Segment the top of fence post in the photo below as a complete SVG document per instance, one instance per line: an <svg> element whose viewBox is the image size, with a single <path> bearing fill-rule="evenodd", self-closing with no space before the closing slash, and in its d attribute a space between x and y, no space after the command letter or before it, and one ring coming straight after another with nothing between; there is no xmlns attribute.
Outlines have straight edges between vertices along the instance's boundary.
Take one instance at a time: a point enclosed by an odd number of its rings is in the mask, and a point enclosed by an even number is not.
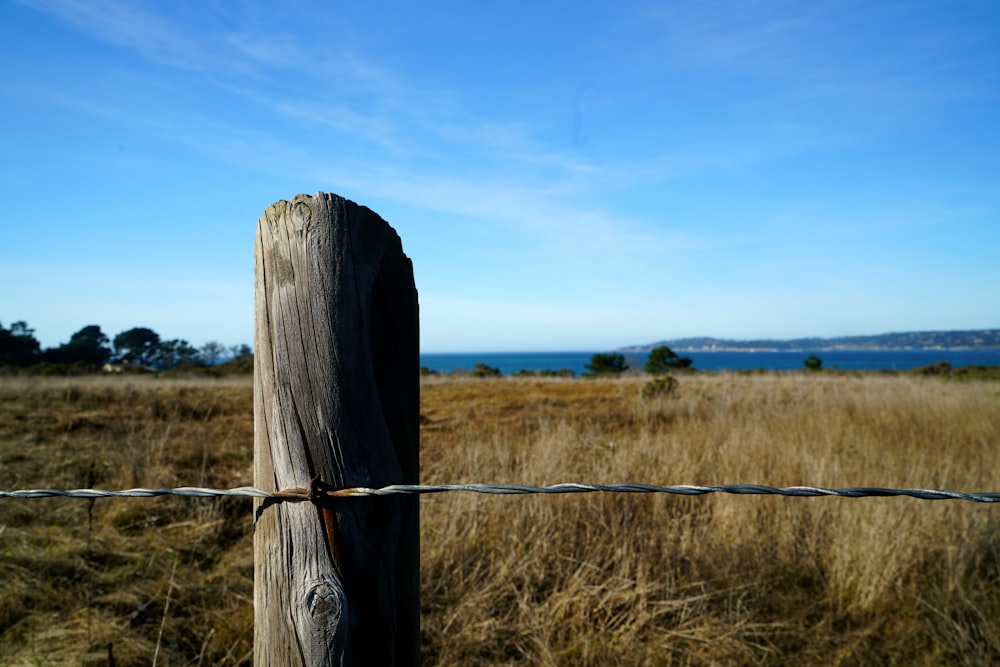
<svg viewBox="0 0 1000 667"><path fill-rule="evenodd" d="M419 399L418 304L411 265L394 230L373 211L331 193L299 196L270 205L258 221L255 254L255 486L268 491L308 487L315 478L332 488L418 483ZM313 503L255 501L255 665L416 665L419 661L419 547L418 502L414 495L385 498L329 498Z"/></svg>

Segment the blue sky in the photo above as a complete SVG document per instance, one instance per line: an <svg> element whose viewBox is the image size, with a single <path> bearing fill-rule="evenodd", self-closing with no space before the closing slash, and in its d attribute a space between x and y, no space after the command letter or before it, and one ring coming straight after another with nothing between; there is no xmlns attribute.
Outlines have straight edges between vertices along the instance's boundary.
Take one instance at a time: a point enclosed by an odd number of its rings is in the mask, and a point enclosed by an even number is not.
<svg viewBox="0 0 1000 667"><path fill-rule="evenodd" d="M257 218L270 203L301 193L331 191L373 208L397 229L416 270L423 351L600 350L676 337L781 338L1000 327L1000 2L596 2L430 3L11 0L0 4L0 120L2 127L0 254L0 323L27 320L44 346L57 345L89 323L112 335L134 326L150 326L165 338L253 342L253 238Z"/></svg>

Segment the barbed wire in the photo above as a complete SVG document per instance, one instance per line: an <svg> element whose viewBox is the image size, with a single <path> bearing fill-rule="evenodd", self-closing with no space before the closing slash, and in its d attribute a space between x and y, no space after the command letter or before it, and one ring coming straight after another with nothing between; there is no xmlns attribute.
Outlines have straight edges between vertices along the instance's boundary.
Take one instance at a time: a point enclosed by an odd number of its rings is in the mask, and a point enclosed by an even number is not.
<svg viewBox="0 0 1000 667"><path fill-rule="evenodd" d="M431 493L461 491L489 494L553 494L603 492L620 493L664 493L678 495L703 495L715 493L742 495L777 495L795 497L837 496L853 498L871 497L907 496L927 500L959 499L976 502L1000 502L1000 492L966 493L943 490L921 489L897 489L877 487L854 487L835 489L808 486L776 487L752 484L701 485L680 485L662 486L634 483L597 484L575 483L564 483L543 487L502 484L410 485L392 485L377 489L355 488L333 493L338 496L379 496L397 494Z"/></svg>
<svg viewBox="0 0 1000 667"><path fill-rule="evenodd" d="M39 498L62 497L82 499L91 499L115 497L140 497L177 496L201 498L221 497L225 496L238 497L267 498L271 497L270 493L254 487L239 487L231 489L217 489L197 487L180 487L176 488L137 488L121 490L77 489L71 490L49 489L30 489L10 491L0 491L0 498L34 499Z"/></svg>
<svg viewBox="0 0 1000 667"><path fill-rule="evenodd" d="M676 485L664 486L636 483L593 484L583 483L562 483L543 487L515 484L390 485L377 488L357 487L342 489L324 489L318 494L334 498L427 494L453 492L504 495L586 493L598 492L615 493L660 493L691 496L697 496L716 493L740 495L777 495L789 497L810 497L833 496L849 498L905 496L925 500L962 500L981 503L1000 503L1000 492L983 492L971 493L932 489L865 487L830 488L808 486L775 487L753 484L694 485ZM290 489L271 493L255 487L240 487L229 489L217 489L198 487L138 488L123 490L76 489L72 490L48 489L30 489L0 492L0 498L30 499L56 497L91 499L115 497L142 497L175 496L201 498L226 497L245 497L297 502L317 499L317 492L304 489Z"/></svg>

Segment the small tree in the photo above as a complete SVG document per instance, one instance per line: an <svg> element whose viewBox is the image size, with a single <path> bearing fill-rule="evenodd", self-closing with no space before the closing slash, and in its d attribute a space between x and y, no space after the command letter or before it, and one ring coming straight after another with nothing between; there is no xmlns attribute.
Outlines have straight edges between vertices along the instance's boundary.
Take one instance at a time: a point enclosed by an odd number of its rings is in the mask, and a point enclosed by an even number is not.
<svg viewBox="0 0 1000 667"><path fill-rule="evenodd" d="M161 342L160 336L151 329L143 327L136 327L129 330L122 332L115 336L113 343L115 352L115 359L122 362L151 366L157 359Z"/></svg>
<svg viewBox="0 0 1000 667"><path fill-rule="evenodd" d="M672 371L689 369L692 365L692 359L678 355L667 346L662 346L654 349L650 352L649 357L644 367L646 372L655 375L667 373Z"/></svg>
<svg viewBox="0 0 1000 667"><path fill-rule="evenodd" d="M598 353L593 355L590 363L585 365L588 372L583 375L593 377L595 376L619 374L628 368L627 361L623 355L616 353Z"/></svg>
<svg viewBox="0 0 1000 667"><path fill-rule="evenodd" d="M810 354L804 361L803 364L806 369L810 371L817 371L822 370L822 360L815 355Z"/></svg>
<svg viewBox="0 0 1000 667"><path fill-rule="evenodd" d="M26 366L38 362L40 355L40 344L34 336L34 330L28 327L27 323L23 321L13 322L9 330L0 325L0 366Z"/></svg>
<svg viewBox="0 0 1000 667"><path fill-rule="evenodd" d="M69 364L76 363L82 363L94 366L100 366L105 363L111 358L112 353L109 340L98 325L88 325L72 335L68 343L46 350L44 356L47 361Z"/></svg>
<svg viewBox="0 0 1000 667"><path fill-rule="evenodd" d="M162 341L158 347L156 360L159 367L166 369L172 368L183 362L192 361L196 359L198 355L198 350L189 344L186 340L180 339L171 339L173 340Z"/></svg>
<svg viewBox="0 0 1000 667"><path fill-rule="evenodd" d="M222 356L226 354L227 346L217 341L208 341L201 347L200 352L202 358L208 366L214 366Z"/></svg>
<svg viewBox="0 0 1000 667"><path fill-rule="evenodd" d="M249 359L253 357L253 350L250 345L243 343L245 344L235 345L230 348L230 352L233 358L238 360Z"/></svg>

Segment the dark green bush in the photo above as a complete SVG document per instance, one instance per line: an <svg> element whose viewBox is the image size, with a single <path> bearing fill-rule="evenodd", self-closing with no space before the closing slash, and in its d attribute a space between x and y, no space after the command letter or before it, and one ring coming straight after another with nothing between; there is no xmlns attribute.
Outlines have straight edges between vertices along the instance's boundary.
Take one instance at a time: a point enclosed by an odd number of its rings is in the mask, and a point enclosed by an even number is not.
<svg viewBox="0 0 1000 667"><path fill-rule="evenodd" d="M590 363L585 366L588 372L583 375L586 377L593 377L606 375L619 374L625 371L628 367L627 361L623 355L616 353L598 353L593 355Z"/></svg>
<svg viewBox="0 0 1000 667"><path fill-rule="evenodd" d="M651 399L659 397L667 397L674 396L679 385L678 379L668 375L656 377L645 385L642 390L642 397L645 399Z"/></svg>
<svg viewBox="0 0 1000 667"><path fill-rule="evenodd" d="M663 346L653 349L650 353L644 368L645 372L656 375L674 371L690 369L692 366L692 358L678 356L669 346Z"/></svg>
<svg viewBox="0 0 1000 667"><path fill-rule="evenodd" d="M501 373L499 369L494 367L489 366L486 364L481 362L476 364L474 368L471 372L471 375L475 377L500 377Z"/></svg>

